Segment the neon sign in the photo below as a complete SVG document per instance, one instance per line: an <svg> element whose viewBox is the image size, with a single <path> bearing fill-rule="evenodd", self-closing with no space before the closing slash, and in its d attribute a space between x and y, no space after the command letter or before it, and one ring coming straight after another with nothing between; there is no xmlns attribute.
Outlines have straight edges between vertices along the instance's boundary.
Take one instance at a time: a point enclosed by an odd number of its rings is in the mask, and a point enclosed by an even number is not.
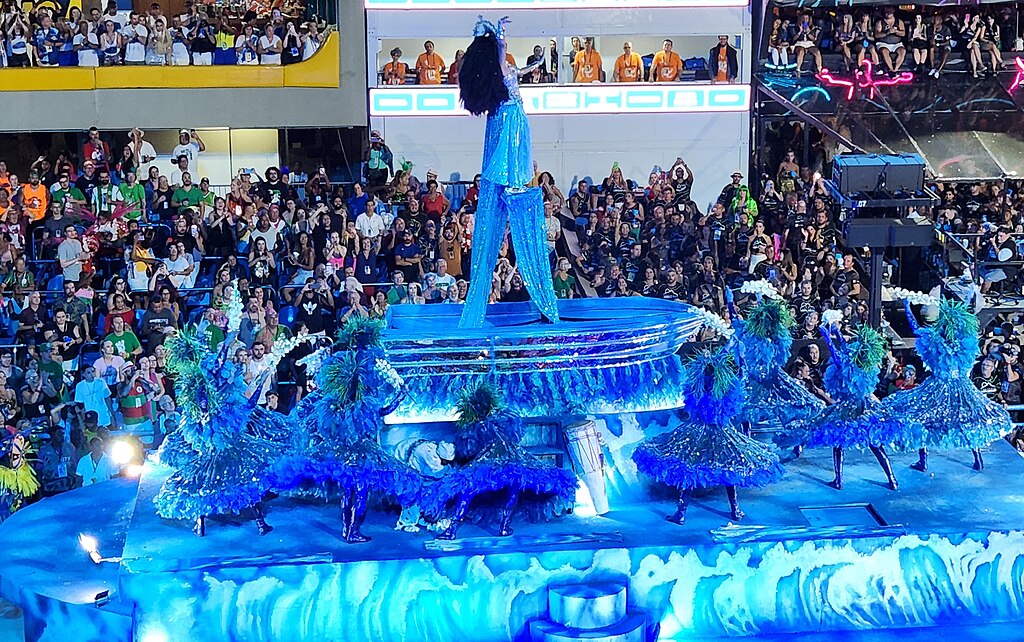
<svg viewBox="0 0 1024 642"><path fill-rule="evenodd" d="M857 89L866 90L867 94L866 98L870 100L874 98L879 87L909 84L914 80L914 74L910 72L903 72L893 77L875 77L872 62L865 58L860 65L864 70L855 69L853 78L848 79L835 76L825 67L815 76L822 82L831 87L845 87L847 100L853 100L854 94Z"/></svg>
<svg viewBox="0 0 1024 642"><path fill-rule="evenodd" d="M1015 90L1022 84L1024 84L1024 60L1020 57L1015 57L1014 62L1017 69L1015 77L1008 90L1011 94Z"/></svg>
<svg viewBox="0 0 1024 642"><path fill-rule="evenodd" d="M746 7L749 0L364 0L365 8L369 10L392 10L396 9L413 10L437 9L472 10L547 9L614 9L712 7Z"/></svg>
<svg viewBox="0 0 1024 642"><path fill-rule="evenodd" d="M742 112L750 109L750 87L746 84L725 84L703 85L673 84L656 85L615 83L602 85L575 85L557 86L523 85L521 89L525 110L528 114L588 114L655 113ZM467 114L460 105L458 86L434 86L415 85L375 88L370 90L370 116L454 116Z"/></svg>

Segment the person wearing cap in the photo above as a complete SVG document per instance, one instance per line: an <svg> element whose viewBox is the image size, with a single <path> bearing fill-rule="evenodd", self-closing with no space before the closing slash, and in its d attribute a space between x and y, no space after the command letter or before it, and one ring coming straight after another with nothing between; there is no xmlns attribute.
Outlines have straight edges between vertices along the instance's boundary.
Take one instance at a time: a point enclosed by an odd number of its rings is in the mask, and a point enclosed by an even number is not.
<svg viewBox="0 0 1024 642"><path fill-rule="evenodd" d="M85 417L87 424L91 415L96 425L109 428L113 420L113 408L110 388L104 380L97 376L96 368L92 365L88 365L83 369L82 380L75 385L73 396L75 402L83 404L85 411Z"/></svg>
<svg viewBox="0 0 1024 642"><path fill-rule="evenodd" d="M742 172L736 171L731 174L731 182L723 188L716 202L726 207L728 207L736 196L739 190L743 176Z"/></svg>
<svg viewBox="0 0 1024 642"><path fill-rule="evenodd" d="M179 144L175 146L171 153L171 159L177 159L182 155L186 156L188 163L188 167L196 167L199 153L204 152L207 148L195 129L181 129L179 132Z"/></svg>
<svg viewBox="0 0 1024 642"><path fill-rule="evenodd" d="M918 385L916 378L916 367L912 364L907 364L903 369L902 376L899 377L895 383L895 389L901 391L910 390Z"/></svg>
<svg viewBox="0 0 1024 642"><path fill-rule="evenodd" d="M372 130L370 136L370 143L363 156L363 160L365 164L368 189L369 194L374 194L385 188L389 178L393 171L393 154L385 143L383 138L378 130Z"/></svg>
<svg viewBox="0 0 1024 642"><path fill-rule="evenodd" d="M402 85L406 83L406 75L408 72L408 65L400 61L400 57L402 56L402 52L400 48L396 47L390 51L391 60L384 65L382 72L382 80L385 85Z"/></svg>

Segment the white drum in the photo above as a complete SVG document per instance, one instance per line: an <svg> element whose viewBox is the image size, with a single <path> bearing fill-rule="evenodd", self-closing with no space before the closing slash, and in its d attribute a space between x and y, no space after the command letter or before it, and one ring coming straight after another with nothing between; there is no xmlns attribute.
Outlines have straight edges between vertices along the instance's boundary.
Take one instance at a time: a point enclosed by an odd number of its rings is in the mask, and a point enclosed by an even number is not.
<svg viewBox="0 0 1024 642"><path fill-rule="evenodd" d="M568 425L564 430L566 445L574 470L588 488L597 514L606 514L609 510L604 475L605 461L599 432L593 420L583 420Z"/></svg>

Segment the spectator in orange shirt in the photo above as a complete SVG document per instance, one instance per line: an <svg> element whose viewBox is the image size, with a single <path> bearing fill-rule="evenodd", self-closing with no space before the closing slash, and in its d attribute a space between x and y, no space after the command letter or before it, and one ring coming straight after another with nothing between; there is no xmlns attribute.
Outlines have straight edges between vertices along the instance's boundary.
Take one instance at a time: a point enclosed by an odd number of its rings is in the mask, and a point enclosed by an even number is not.
<svg viewBox="0 0 1024 642"><path fill-rule="evenodd" d="M679 55L672 50L673 44L672 40L666 39L663 43L663 50L655 54L652 64L650 78L651 82L673 82L678 80L683 67L682 61Z"/></svg>
<svg viewBox="0 0 1024 642"><path fill-rule="evenodd" d="M602 69L603 63L600 54L594 49L592 36L584 39L584 48L577 53L573 62L574 78L574 83L587 83L602 82Z"/></svg>
<svg viewBox="0 0 1024 642"><path fill-rule="evenodd" d="M436 85L441 83L442 75L446 69L444 61L439 54L435 52L433 42L428 40L424 44L425 51L418 56L415 67L419 80L419 84L432 85Z"/></svg>
<svg viewBox="0 0 1024 642"><path fill-rule="evenodd" d="M382 80L385 85L403 85L406 81L405 77L408 70L408 65L400 61L402 53L401 49L397 47L390 50L391 61L385 64L382 74Z"/></svg>
<svg viewBox="0 0 1024 642"><path fill-rule="evenodd" d="M708 60L710 78L713 83L720 82L734 82L738 75L738 61L737 50L730 44L728 35L720 35L718 45L710 50Z"/></svg>
<svg viewBox="0 0 1024 642"><path fill-rule="evenodd" d="M33 170L29 174L29 183L22 186L22 202L23 208L28 216L30 222L35 222L41 220L44 216L47 210L49 203L49 191L45 185L41 184L39 175L37 171Z"/></svg>
<svg viewBox="0 0 1024 642"><path fill-rule="evenodd" d="M639 82L643 81L643 63L641 57L632 51L632 43L627 41L623 46L624 53L617 58L613 72L613 82Z"/></svg>

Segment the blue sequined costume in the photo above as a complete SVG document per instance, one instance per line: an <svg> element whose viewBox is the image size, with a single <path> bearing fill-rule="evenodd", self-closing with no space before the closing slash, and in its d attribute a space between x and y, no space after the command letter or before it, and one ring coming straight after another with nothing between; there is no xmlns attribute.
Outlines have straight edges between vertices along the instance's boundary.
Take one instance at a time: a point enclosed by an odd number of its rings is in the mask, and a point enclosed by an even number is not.
<svg viewBox="0 0 1024 642"><path fill-rule="evenodd" d="M262 532L266 527L258 510L258 506L269 489L268 471L280 453L280 446L260 435L269 429L257 425L269 419L256 408L257 396L247 400L244 395L246 387L240 367L228 360L228 352L235 333L231 333L216 353L210 351L205 340L186 330L168 342L169 365L176 373L176 392L182 411L181 425L161 446L160 462L175 466L175 470L153 500L159 516L170 519L201 520L210 515L239 513L248 509L257 508L257 521ZM197 524L197 535L205 528Z"/></svg>
<svg viewBox="0 0 1024 642"><path fill-rule="evenodd" d="M518 71L513 67L503 78L510 98L487 115L479 196L476 212L471 257L471 280L460 322L462 328L478 328L483 326L495 268L507 225L510 229L518 269L532 301L549 321L558 321L557 301L554 294L544 215L543 191L538 187L526 187L534 178L530 129L519 90ZM498 32L501 54L504 58L504 41Z"/></svg>
<svg viewBox="0 0 1024 642"><path fill-rule="evenodd" d="M746 382L746 401L741 418L757 429L779 431L787 429L791 423L811 418L825 407L823 402L787 373L784 368L790 357L793 340L790 329L794 323L792 314L783 300L767 298L760 301L749 311L744 319L733 321L742 360L743 375Z"/></svg>
<svg viewBox="0 0 1024 642"><path fill-rule="evenodd" d="M896 392L881 400L877 415L882 422L909 426L923 433L921 447L941 449L970 449L976 451L1009 433L1013 427L1008 412L1001 406L986 397L970 379L971 371L979 353L978 318L961 303L945 299L940 302L938 317L934 324L922 327L917 324L909 305L905 303L906 311L917 339L916 348L931 375L919 385L909 390ZM976 468L980 464L976 455Z"/></svg>
<svg viewBox="0 0 1024 642"><path fill-rule="evenodd" d="M725 347L695 355L683 368L684 401L690 419L675 429L657 436L644 443L635 451L633 458L639 470L659 481L682 490L716 486L741 487L761 487L781 479L784 471L773 448L742 433L734 427L744 401L744 385L730 348Z"/></svg>
<svg viewBox="0 0 1024 642"><path fill-rule="evenodd" d="M388 363L379 344L380 322L353 318L346 325L340 342L342 349L328 357L315 374L317 389L302 399L295 411L298 426L287 454L276 464L273 477L275 489L286 493L340 501L342 505L345 539L352 543L369 539L359 532L369 494L375 494L393 497L404 503L415 502L422 480L418 473L384 450L378 440L384 426L383 417L391 411L403 394L401 378Z"/></svg>

